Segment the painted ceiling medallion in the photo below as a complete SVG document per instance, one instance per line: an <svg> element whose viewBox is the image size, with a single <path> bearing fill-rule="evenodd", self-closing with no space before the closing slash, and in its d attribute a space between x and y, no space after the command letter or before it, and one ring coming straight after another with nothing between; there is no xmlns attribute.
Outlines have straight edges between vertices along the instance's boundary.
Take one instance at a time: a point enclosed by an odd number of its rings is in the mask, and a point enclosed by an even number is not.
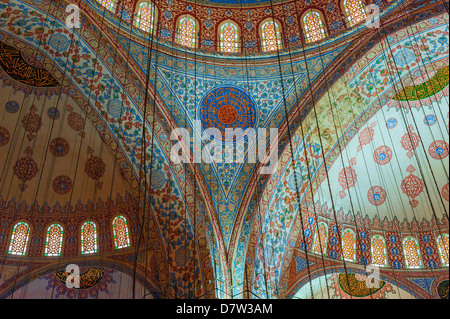
<svg viewBox="0 0 450 319"><path fill-rule="evenodd" d="M383 204L385 202L387 195L385 190L380 186L374 186L370 188L367 194L368 199L371 204L375 206L379 206Z"/></svg>
<svg viewBox="0 0 450 319"><path fill-rule="evenodd" d="M429 145L428 152L429 154L432 158L437 160L441 160L445 158L449 155L449 144L442 140L438 140L433 142Z"/></svg>
<svg viewBox="0 0 450 319"><path fill-rule="evenodd" d="M200 103L200 118L203 129L216 128L220 130L225 138L228 139L225 135L226 129L234 130L239 128L243 130L256 127L257 117L256 105L248 93L241 89L236 87L220 87L212 90L204 96ZM239 136L235 139L240 140Z"/></svg>
<svg viewBox="0 0 450 319"><path fill-rule="evenodd" d="M30 112L26 114L22 120L22 125L27 133L26 136L29 141L30 141L35 138L36 134L40 129L42 125L42 120L39 114L37 114L37 109L35 105L32 105Z"/></svg>
<svg viewBox="0 0 450 319"><path fill-rule="evenodd" d="M38 165L31 157L33 152L31 148L28 146L24 152L27 156L19 159L18 160L13 167L14 173L23 183L19 185L19 189L23 192L27 187L26 182L34 178L39 170Z"/></svg>
<svg viewBox="0 0 450 319"><path fill-rule="evenodd" d="M402 192L412 199L410 200L409 204L414 208L417 207L418 203L419 203L415 198L419 196L423 191L424 185L423 180L412 174L415 170L415 168L411 165L409 165L406 170L410 174L404 178L401 182L401 186Z"/></svg>
<svg viewBox="0 0 450 319"><path fill-rule="evenodd" d="M70 147L68 141L63 138L59 137L54 139L50 142L50 143L49 147L52 154L57 157L62 157L66 155L67 155L70 150Z"/></svg>
<svg viewBox="0 0 450 319"><path fill-rule="evenodd" d="M371 124L371 125L363 130L361 132L359 135L359 140L360 144L357 146L357 150L358 152L361 151L363 146L368 144L373 140L375 132L373 128L377 125L377 121L376 121L372 123Z"/></svg>
<svg viewBox="0 0 450 319"><path fill-rule="evenodd" d="M55 192L56 193L60 195L64 195L70 192L72 188L72 181L69 176L62 175L55 178L52 185Z"/></svg>
<svg viewBox="0 0 450 319"><path fill-rule="evenodd" d="M448 184L444 185L441 191L442 197L447 201L449 201L449 183L446 183Z"/></svg>
<svg viewBox="0 0 450 319"><path fill-rule="evenodd" d="M5 145L9 142L10 138L10 134L8 130L6 128L2 127L0 127L0 147L4 146Z"/></svg>
<svg viewBox="0 0 450 319"><path fill-rule="evenodd" d="M401 146L407 151L407 157L411 159L414 154L415 149L417 148L420 142L420 138L418 134L414 132L414 128L413 125L409 125L407 129L409 131L403 135L400 142L401 142Z"/></svg>
<svg viewBox="0 0 450 319"><path fill-rule="evenodd" d="M70 127L77 132L79 132L79 135L84 138L85 136L84 127L85 129L85 121L81 116L81 115L75 112L74 111L72 106L68 105L67 106L66 108L69 112L68 118L67 120Z"/></svg>
<svg viewBox="0 0 450 319"><path fill-rule="evenodd" d="M373 156L376 163L380 165L384 165L388 163L389 163L392 158L393 154L392 150L387 146L385 145L378 147L375 151Z"/></svg>
<svg viewBox="0 0 450 319"><path fill-rule="evenodd" d="M346 197L347 194L346 194L345 190L355 186L357 181L357 177L356 172L353 167L356 163L356 158L352 158L349 162L350 166L343 168L339 174L338 181L343 190L339 191L339 195L342 199Z"/></svg>
<svg viewBox="0 0 450 319"><path fill-rule="evenodd" d="M102 159L98 157L93 155L94 151L91 147L88 147L88 152L91 156L86 163L85 167L85 171L88 176L94 180L95 180L95 184L98 189L101 189L103 184L104 183L100 182L100 178L104 175L105 171L105 165Z"/></svg>

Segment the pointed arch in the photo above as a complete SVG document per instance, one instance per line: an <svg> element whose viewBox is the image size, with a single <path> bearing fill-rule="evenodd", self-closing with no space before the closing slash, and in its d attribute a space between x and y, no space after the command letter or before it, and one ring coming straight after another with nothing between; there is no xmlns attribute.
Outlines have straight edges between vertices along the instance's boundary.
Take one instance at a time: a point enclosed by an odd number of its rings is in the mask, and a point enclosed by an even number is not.
<svg viewBox="0 0 450 319"><path fill-rule="evenodd" d="M371 249L372 265L378 266L381 267L386 267L387 263L387 253L386 242L383 236L379 235L374 235L373 237L372 235L371 245Z"/></svg>
<svg viewBox="0 0 450 319"><path fill-rule="evenodd" d="M218 29L219 49L221 52L236 53L240 52L240 29L238 25L234 21L230 20L226 20L219 25Z"/></svg>
<svg viewBox="0 0 450 319"><path fill-rule="evenodd" d="M99 3L107 9L113 12L115 12L117 7L118 1L119 0L97 0Z"/></svg>
<svg viewBox="0 0 450 319"><path fill-rule="evenodd" d="M282 43L281 30L280 23L276 20L272 18L265 19L260 25L261 49L264 52L274 51L282 49Z"/></svg>
<svg viewBox="0 0 450 319"><path fill-rule="evenodd" d="M423 268L423 265L420 252L419 244L417 239L411 236L408 236L403 239L403 248L406 266L407 269L414 269Z"/></svg>
<svg viewBox="0 0 450 319"><path fill-rule="evenodd" d="M441 261L442 266L444 267L448 267L449 265L449 234L445 233L443 233L437 236L437 244Z"/></svg>
<svg viewBox="0 0 450 319"><path fill-rule="evenodd" d="M324 22L325 20L321 12L320 11L311 9L303 14L301 20L301 24L305 35L306 43L310 43L318 41L326 37L326 31Z"/></svg>
<svg viewBox="0 0 450 319"><path fill-rule="evenodd" d="M88 220L81 226L81 254L94 254L98 252L97 233L97 227L95 223L95 222Z"/></svg>
<svg viewBox="0 0 450 319"><path fill-rule="evenodd" d="M190 48L196 48L197 46L198 23L197 23L196 19L189 15L183 15L178 18L176 26L176 32L175 39L177 43Z"/></svg>
<svg viewBox="0 0 450 319"><path fill-rule="evenodd" d="M158 15L156 6L151 2L147 0L142 0L137 3L134 19L134 25L138 28L142 30L151 34L156 30L157 18Z"/></svg>
<svg viewBox="0 0 450 319"><path fill-rule="evenodd" d="M354 26L355 25L366 19L367 15L365 9L365 4L363 0L342 0L341 3L342 11L344 12L345 20L346 23L348 27Z"/></svg>
<svg viewBox="0 0 450 319"><path fill-rule="evenodd" d="M113 231L113 237L114 241L115 249L119 249L123 248L128 247L132 244L130 244L130 239L128 227L127 220L123 215L119 215L114 218L112 223Z"/></svg>
<svg viewBox="0 0 450 319"><path fill-rule="evenodd" d="M348 228L343 231L341 238L342 242L342 256L345 261L356 262L356 235L354 231Z"/></svg>
<svg viewBox="0 0 450 319"><path fill-rule="evenodd" d="M63 242L63 228L60 224L56 223L53 223L47 228L45 248L44 252L44 256L60 256L61 254Z"/></svg>
<svg viewBox="0 0 450 319"><path fill-rule="evenodd" d="M30 227L28 223L24 221L21 221L14 225L13 230L11 235L10 244L8 251L9 254L16 255L20 255L25 256L30 232Z"/></svg>
<svg viewBox="0 0 450 319"><path fill-rule="evenodd" d="M328 226L324 221L320 221L316 226L316 230L314 236L312 248L313 253L321 254L325 255L327 250L328 236Z"/></svg>

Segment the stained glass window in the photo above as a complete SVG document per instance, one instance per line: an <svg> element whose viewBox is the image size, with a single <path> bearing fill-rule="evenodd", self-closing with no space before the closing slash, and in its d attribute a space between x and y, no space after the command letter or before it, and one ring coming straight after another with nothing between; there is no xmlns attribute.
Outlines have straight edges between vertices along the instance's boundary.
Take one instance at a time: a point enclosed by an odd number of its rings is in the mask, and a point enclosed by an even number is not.
<svg viewBox="0 0 450 319"><path fill-rule="evenodd" d="M114 241L116 249L118 249L130 246L130 241L128 229L127 222L125 217L118 215L113 221L113 233Z"/></svg>
<svg viewBox="0 0 450 319"><path fill-rule="evenodd" d="M328 228L326 224L327 223L321 222L318 225L318 231L316 227L316 231L313 242L313 252L318 253L326 254L327 243L328 235Z"/></svg>
<svg viewBox="0 0 450 319"><path fill-rule="evenodd" d="M306 41L308 43L317 41L323 38L325 38L325 31L323 22L321 17L319 13L315 11L309 11L303 18L303 23L305 31Z"/></svg>
<svg viewBox="0 0 450 319"><path fill-rule="evenodd" d="M264 22L261 27L262 37L262 51L266 52L273 51L277 50L282 48L280 29L278 23L272 20L271 20Z"/></svg>
<svg viewBox="0 0 450 319"><path fill-rule="evenodd" d="M366 18L366 14L363 1L359 0L344 0L343 3L344 8L349 26L352 26L362 21Z"/></svg>
<svg viewBox="0 0 450 319"><path fill-rule="evenodd" d="M418 241L414 238L409 236L403 240L403 247L406 265L406 267L410 269L415 268L422 268L422 264L419 247Z"/></svg>
<svg viewBox="0 0 450 319"><path fill-rule="evenodd" d="M220 28L220 48L222 52L230 52L234 53L239 51L239 46L238 48L239 40L239 34L237 26L233 23L228 21L224 23L223 23Z"/></svg>
<svg viewBox="0 0 450 319"><path fill-rule="evenodd" d="M10 242L10 246L8 252L9 254L18 255L25 255L29 237L30 229L29 225L25 222L18 222L13 228L13 230Z"/></svg>
<svg viewBox="0 0 450 319"><path fill-rule="evenodd" d="M81 230L81 253L84 254L90 254L97 253L97 234L96 225L95 223L91 221L87 221L82 225Z"/></svg>
<svg viewBox="0 0 450 319"><path fill-rule="evenodd" d="M153 29L155 13L155 9L153 4L149 2L144 2L140 3L139 8L135 16L135 26L143 30L143 31L151 33Z"/></svg>
<svg viewBox="0 0 450 319"><path fill-rule="evenodd" d="M182 45L193 48L195 48L196 42L196 25L195 20L189 17L184 17L179 20L177 31L177 42Z"/></svg>
<svg viewBox="0 0 450 319"><path fill-rule="evenodd" d="M348 229L347 229L343 232L342 237L342 248L343 256L344 260L354 262L356 261L356 241L355 234L352 230Z"/></svg>
<svg viewBox="0 0 450 319"><path fill-rule="evenodd" d="M385 241L383 237L378 235L372 236L371 249L372 263L373 265L382 267L386 266L387 262L386 245Z"/></svg>
<svg viewBox="0 0 450 319"><path fill-rule="evenodd" d="M115 8L118 1L119 0L97 0L98 2L106 8L111 11L114 11Z"/></svg>
<svg viewBox="0 0 450 319"><path fill-rule="evenodd" d="M440 254L442 265L448 267L449 265L449 235L447 234L440 234L437 239L437 243L439 252Z"/></svg>
<svg viewBox="0 0 450 319"><path fill-rule="evenodd" d="M44 255L47 256L60 256L62 247L63 239L63 229L61 225L57 224L53 224L48 227L47 231L45 249Z"/></svg>

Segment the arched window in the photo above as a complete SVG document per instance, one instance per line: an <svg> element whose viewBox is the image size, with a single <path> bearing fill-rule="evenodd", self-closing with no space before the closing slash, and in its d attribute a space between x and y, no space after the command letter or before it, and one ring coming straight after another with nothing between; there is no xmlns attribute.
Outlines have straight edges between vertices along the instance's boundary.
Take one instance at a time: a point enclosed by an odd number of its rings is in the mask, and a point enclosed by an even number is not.
<svg viewBox="0 0 450 319"><path fill-rule="evenodd" d="M97 234L96 225L94 222L90 221L86 221L81 227L81 253L84 254L92 254L97 253Z"/></svg>
<svg viewBox="0 0 450 319"><path fill-rule="evenodd" d="M156 13L155 15L155 7L152 3L148 2L144 1L146 2L141 2L138 7L137 11L135 15L135 26L141 29L146 32L151 33L153 33L152 32L154 28Z"/></svg>
<svg viewBox="0 0 450 319"><path fill-rule="evenodd" d="M53 224L48 227L47 231L45 248L44 255L47 256L60 256L61 254L63 239L63 229L61 225L57 224Z"/></svg>
<svg viewBox="0 0 450 319"><path fill-rule="evenodd" d="M180 18L178 22L177 33L176 39L179 44L192 48L196 48L196 31L197 33L196 27L197 29L196 23L194 19L188 16L185 16Z"/></svg>
<svg viewBox="0 0 450 319"><path fill-rule="evenodd" d="M120 215L113 219L113 233L114 241L116 249L118 249L131 246L130 245L130 241L127 223L126 218Z"/></svg>
<svg viewBox="0 0 450 319"><path fill-rule="evenodd" d="M239 32L238 28L236 24L230 21L225 21L227 22L222 23L219 29L220 51L225 52L229 52L234 53L239 52Z"/></svg>
<svg viewBox="0 0 450 319"><path fill-rule="evenodd" d="M403 240L403 247L406 265L408 269L422 268L422 262L419 247L418 241L414 238L409 236Z"/></svg>
<svg viewBox="0 0 450 319"><path fill-rule="evenodd" d="M114 12L117 5L118 0L96 0L107 9Z"/></svg>
<svg viewBox="0 0 450 319"><path fill-rule="evenodd" d="M13 231L11 237L10 244L8 252L9 254L18 255L25 255L29 237L30 229L29 225L25 222L19 222L13 227Z"/></svg>
<svg viewBox="0 0 450 319"><path fill-rule="evenodd" d="M366 13L364 5L364 2L361 0L344 0L343 3L344 10L347 22L349 26L352 26L366 19Z"/></svg>
<svg viewBox="0 0 450 319"><path fill-rule="evenodd" d="M317 228L316 226L316 230L313 242L313 252L315 253L322 254L326 254L326 251L328 239L328 228L326 223L324 222L319 222Z"/></svg>
<svg viewBox="0 0 450 319"><path fill-rule="evenodd" d="M382 267L386 266L387 262L387 254L386 245L385 241L383 237L378 235L376 235L372 237L371 248L372 264L376 266Z"/></svg>
<svg viewBox="0 0 450 319"><path fill-rule="evenodd" d="M437 244L439 252L441 258L442 266L448 267L449 265L449 235L444 233L438 236L437 240Z"/></svg>
<svg viewBox="0 0 450 319"><path fill-rule="evenodd" d="M343 232L342 237L342 252L344 260L354 262L356 261L356 239L355 234L351 229L347 229Z"/></svg>
<svg viewBox="0 0 450 319"><path fill-rule="evenodd" d="M275 21L273 19L269 19L261 24L261 44L263 52L275 51L281 49L282 47L281 37L279 24Z"/></svg>
<svg viewBox="0 0 450 319"><path fill-rule="evenodd" d="M306 42L309 43L317 41L326 37L325 28L321 16L318 11L308 11L303 17L303 21L302 21L305 33Z"/></svg>

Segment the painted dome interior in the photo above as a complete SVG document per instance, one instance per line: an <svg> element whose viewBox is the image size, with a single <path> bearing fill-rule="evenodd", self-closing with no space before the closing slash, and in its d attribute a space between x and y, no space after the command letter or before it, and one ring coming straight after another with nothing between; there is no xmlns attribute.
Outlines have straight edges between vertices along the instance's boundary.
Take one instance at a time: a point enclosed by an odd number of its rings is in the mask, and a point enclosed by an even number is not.
<svg viewBox="0 0 450 319"><path fill-rule="evenodd" d="M448 299L449 235L449 45L448 2L444 0L309 0L305 1L233 0L185 1L171 0L0 0L0 276L0 298L104 299L258 299ZM69 287L66 281L74 266L80 274L79 286ZM374 270L378 277L375 287L368 279Z"/></svg>

